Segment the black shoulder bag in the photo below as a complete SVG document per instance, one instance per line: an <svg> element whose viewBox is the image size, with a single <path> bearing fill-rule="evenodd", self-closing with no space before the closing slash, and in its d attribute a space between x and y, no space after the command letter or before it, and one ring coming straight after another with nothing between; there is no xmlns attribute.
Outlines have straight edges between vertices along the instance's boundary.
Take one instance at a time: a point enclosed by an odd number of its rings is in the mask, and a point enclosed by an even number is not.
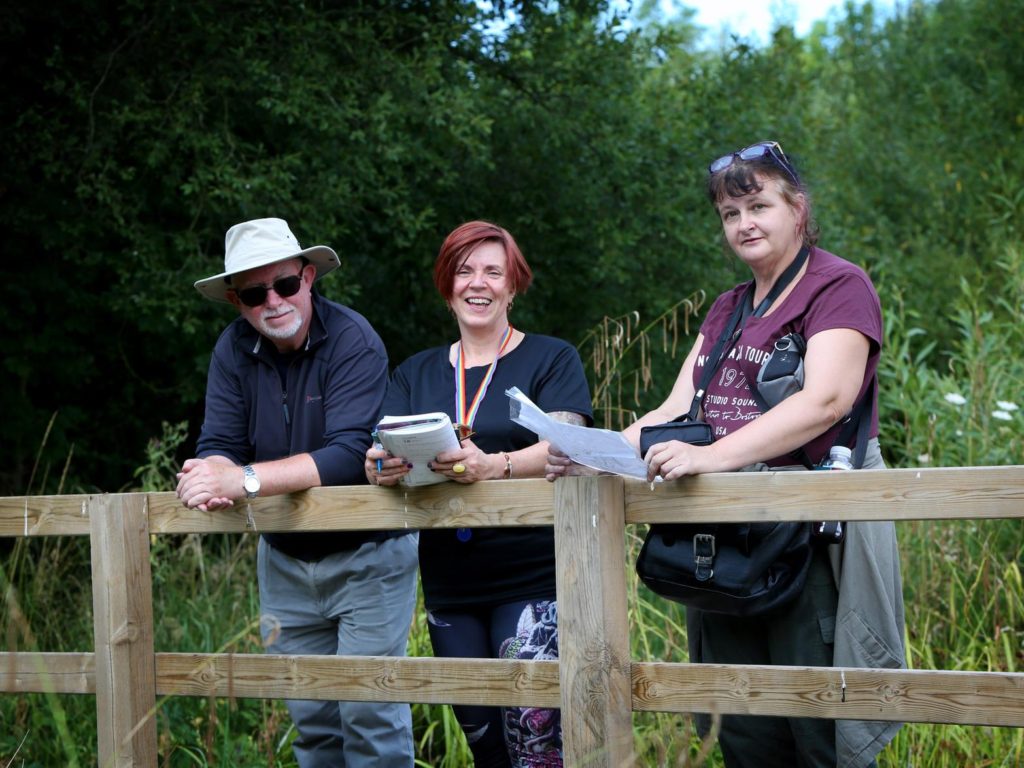
<svg viewBox="0 0 1024 768"><path fill-rule="evenodd" d="M753 616L771 613L795 599L803 588L813 553L810 523L769 522L729 524L655 524L650 527L636 563L637 574L645 585L659 595L702 610L739 616ZM805 247L763 300L751 313L753 283L731 316L706 363L702 378L688 413L674 421L641 429L641 454L645 455L651 444L670 440L679 440L698 445L709 445L713 440L710 425L695 420L704 394L725 353L725 346L737 341L747 316L761 316L795 276L808 256Z"/></svg>

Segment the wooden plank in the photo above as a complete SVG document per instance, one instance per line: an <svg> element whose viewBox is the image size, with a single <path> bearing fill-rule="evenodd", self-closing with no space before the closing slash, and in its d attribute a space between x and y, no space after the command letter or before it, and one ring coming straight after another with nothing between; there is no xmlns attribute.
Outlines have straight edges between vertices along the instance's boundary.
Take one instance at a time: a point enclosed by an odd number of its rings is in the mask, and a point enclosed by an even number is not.
<svg viewBox="0 0 1024 768"><path fill-rule="evenodd" d="M822 519L822 510L827 510L827 518L841 520L874 520L1024 518L1024 466L865 470L854 472L822 472L794 471L708 474L651 486L643 481L627 480L625 484L626 519L627 523L678 522L723 522Z"/></svg>
<svg viewBox="0 0 1024 768"><path fill-rule="evenodd" d="M256 499L248 506L252 513L250 524L245 503L226 511L206 513L185 509L172 493L148 494L153 533L182 533L315 530L365 530L445 527L550 526L553 522L553 485L540 479L510 481L502 484L500 494L486 484L463 485L448 483L410 489L356 486L318 488L295 494Z"/></svg>
<svg viewBox="0 0 1024 768"><path fill-rule="evenodd" d="M693 665L634 661L631 671L633 711L775 715L1014 727L1024 727L1024 674L918 670L825 669L767 666ZM292 697L386 701L553 707L559 705L558 662L463 659L162 653L156 655L156 687L159 695L280 699ZM92 653L22 653L0 653L0 692L15 693L91 694L95 692L95 661Z"/></svg>
<svg viewBox="0 0 1024 768"><path fill-rule="evenodd" d="M555 526L562 719L564 757L566 766L615 767L634 763L630 686L630 659L624 562L625 545L622 479L618 477L564 478L555 484Z"/></svg>
<svg viewBox="0 0 1024 768"><path fill-rule="evenodd" d="M766 715L1024 727L1024 673L1002 673L917 670L892 670L696 664L677 664L652 662L632 664L633 708L638 711L683 712Z"/></svg>
<svg viewBox="0 0 1024 768"><path fill-rule="evenodd" d="M275 699L294 698L469 704L501 706L560 706L558 668L556 661L376 657L158 653L156 657L156 691L159 695L208 696ZM0 691L7 693L32 693L95 694L95 655L91 653L5 653L0 653Z"/></svg>
<svg viewBox="0 0 1024 768"><path fill-rule="evenodd" d="M730 522L753 519L807 520L816 518L824 505L834 519L867 520L1003 518L1024 518L1024 466L913 469L867 470L854 473L794 472L710 474L655 486L654 491L643 481L625 480L626 522L633 523L691 520ZM409 490L352 486L314 489L305 493L258 499L251 505L257 530L294 530L410 528L552 524L553 485L541 480L516 480L513 493L496 494L486 485L461 486L449 483ZM90 533L85 506L89 496L0 497L0 536L83 535ZM243 532L249 530L244 506L216 514L184 509L172 492L148 494L152 533Z"/></svg>
<svg viewBox="0 0 1024 768"><path fill-rule="evenodd" d="M279 699L290 698L466 704L502 706L527 706L558 707L559 701L558 662L478 659L335 656L249 655L160 653L156 660L158 692L162 695L242 697Z"/></svg>
<svg viewBox="0 0 1024 768"><path fill-rule="evenodd" d="M64 496L28 496L0 497L0 537L18 537L62 535L87 535L91 532L87 509L88 495L66 495Z"/></svg>
<svg viewBox="0 0 1024 768"><path fill-rule="evenodd" d="M148 515L143 494L92 496L88 506L91 525L91 546L95 647L95 678L99 765L117 768L132 766L157 766L156 698L151 575L150 571Z"/></svg>
<svg viewBox="0 0 1024 768"><path fill-rule="evenodd" d="M17 693L95 694L95 658L93 653L0 652L0 692Z"/></svg>

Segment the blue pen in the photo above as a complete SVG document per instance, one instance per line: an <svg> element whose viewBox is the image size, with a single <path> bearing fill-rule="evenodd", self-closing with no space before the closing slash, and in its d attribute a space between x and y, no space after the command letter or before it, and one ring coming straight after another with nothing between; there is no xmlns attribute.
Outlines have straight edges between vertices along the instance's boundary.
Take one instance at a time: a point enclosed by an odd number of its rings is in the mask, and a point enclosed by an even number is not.
<svg viewBox="0 0 1024 768"><path fill-rule="evenodd" d="M383 449L382 445L379 441L377 437L377 433L375 431L372 436L374 442L372 447L379 449ZM382 470L382 466L383 460L379 457L376 461L376 468L379 475Z"/></svg>

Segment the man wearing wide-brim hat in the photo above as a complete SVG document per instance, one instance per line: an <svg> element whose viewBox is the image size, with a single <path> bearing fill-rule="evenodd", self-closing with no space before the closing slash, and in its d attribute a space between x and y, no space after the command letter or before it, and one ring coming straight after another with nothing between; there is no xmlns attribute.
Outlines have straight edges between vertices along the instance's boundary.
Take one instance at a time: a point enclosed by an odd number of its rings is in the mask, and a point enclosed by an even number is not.
<svg viewBox="0 0 1024 768"><path fill-rule="evenodd" d="M294 492L317 486L365 484L364 458L387 385L388 363L383 343L365 318L349 308L327 300L314 290L314 282L340 265L336 253L325 245L302 249L284 220L268 217L231 226L225 238L225 271L194 284L205 297L233 304L241 315L228 325L215 344L208 375L205 417L194 458L187 460L178 476L177 494L186 506L206 511L244 504L257 497ZM404 655L416 595L416 536L403 530L262 534L259 544L258 571L262 636L269 652L295 654ZM292 745L300 766L412 766L411 716L408 704L308 701L287 702L299 734Z"/></svg>

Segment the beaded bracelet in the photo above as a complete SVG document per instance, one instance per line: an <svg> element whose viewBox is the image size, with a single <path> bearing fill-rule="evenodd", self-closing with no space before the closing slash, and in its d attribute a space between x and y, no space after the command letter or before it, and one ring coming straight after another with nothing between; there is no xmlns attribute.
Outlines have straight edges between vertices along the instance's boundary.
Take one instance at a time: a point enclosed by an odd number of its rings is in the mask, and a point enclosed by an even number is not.
<svg viewBox="0 0 1024 768"><path fill-rule="evenodd" d="M503 453L505 464L504 479L512 479L512 463L510 457L508 453Z"/></svg>

